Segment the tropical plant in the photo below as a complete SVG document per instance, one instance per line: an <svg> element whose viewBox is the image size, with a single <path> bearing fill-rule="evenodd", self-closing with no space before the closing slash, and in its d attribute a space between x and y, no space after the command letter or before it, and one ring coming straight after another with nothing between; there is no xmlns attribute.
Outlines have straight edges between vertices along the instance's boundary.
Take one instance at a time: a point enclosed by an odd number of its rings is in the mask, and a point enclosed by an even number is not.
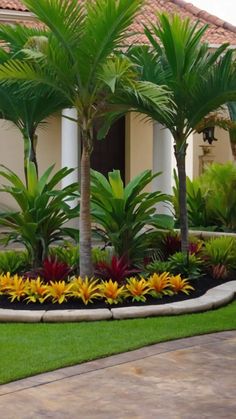
<svg viewBox="0 0 236 419"><path fill-rule="evenodd" d="M145 192L144 189L158 174L153 175L149 169L145 171L135 177L124 187L119 170L114 170L108 173L108 179L100 173L93 170L91 174L92 214L93 219L103 228L99 230L100 236L114 247L115 253L119 256L125 255L126 259L131 262L143 259L157 233L153 232L153 228L148 230L147 226L162 228L170 228L174 225L172 217L165 215L157 215L155 205L160 202L168 200L168 196L158 192Z"/></svg>
<svg viewBox="0 0 236 419"><path fill-rule="evenodd" d="M154 273L160 274L164 272L169 272L171 267L171 265L169 261L164 261L157 258L156 260L155 258L145 267L146 271L146 274L156 274Z"/></svg>
<svg viewBox="0 0 236 419"><path fill-rule="evenodd" d="M19 276L17 274L13 276L12 280L8 285L7 289L7 293L11 298L11 302L15 301L15 300L19 301L23 299L27 294L28 284L29 286L29 281L27 280L25 281L23 277Z"/></svg>
<svg viewBox="0 0 236 419"><path fill-rule="evenodd" d="M71 295L72 297L81 299L86 306L89 303L93 303L93 300L96 299L101 298L101 293L100 295L99 289L98 280L96 279L85 277L86 278L77 277L72 280L71 284L72 286L71 291Z"/></svg>
<svg viewBox="0 0 236 419"><path fill-rule="evenodd" d="M71 293L72 284L69 284L64 281L55 281L57 282L50 281L50 283L47 287L45 297L50 299L53 303L57 303L62 304L62 303L67 301Z"/></svg>
<svg viewBox="0 0 236 419"><path fill-rule="evenodd" d="M36 275L43 279L44 283L50 283L50 281L58 281L67 280L69 275L71 272L71 268L67 263L60 261L55 257L50 256L46 258L45 258L42 264L42 267L30 272L30 276L31 278Z"/></svg>
<svg viewBox="0 0 236 419"><path fill-rule="evenodd" d="M202 266L203 262L201 258L193 254L189 254L188 260L187 258L186 260L185 254L181 252L177 252L169 258L170 268L170 272L174 274L181 274L183 277L188 278L192 280L197 279L202 275Z"/></svg>
<svg viewBox="0 0 236 419"><path fill-rule="evenodd" d="M188 226L186 192L186 178L185 159L187 147L187 140L191 133L195 131L198 123L207 115L228 101L233 101L236 97L236 67L234 61L234 52L225 44L216 49L210 49L209 45L202 42L207 26L199 27L199 22L192 24L189 18L183 20L180 16L176 15L170 17L164 13L158 15L158 23L150 23L149 27L145 27L145 33L151 45L130 48L129 55L139 67L141 79L160 84L165 83L173 94L173 112L170 118L166 119L164 113L161 117L153 112L153 119L159 122L171 132L174 140L174 146L179 182L179 208L180 212L181 248L184 253L188 254Z"/></svg>
<svg viewBox="0 0 236 419"><path fill-rule="evenodd" d="M172 291L176 294L180 292L182 292L188 295L191 291L194 291L194 287L192 287L189 283L187 279L182 279L180 274L175 276L171 276L169 280Z"/></svg>
<svg viewBox="0 0 236 419"><path fill-rule="evenodd" d="M127 280L126 287L126 295L132 297L132 301L143 302L147 301L146 300L146 294L150 293L150 288L148 282L143 278L138 279L134 277L132 277Z"/></svg>
<svg viewBox="0 0 236 419"><path fill-rule="evenodd" d="M189 225L193 227L203 228L212 226L212 220L209 219L209 215L207 211L208 190L203 191L202 186L201 177L192 180L188 177L186 177L187 208ZM177 226L179 226L180 219L179 218L180 211L179 208L179 182L176 170L174 170L174 174L175 184L173 188L173 203Z"/></svg>
<svg viewBox="0 0 236 419"><path fill-rule="evenodd" d="M68 107L75 107L78 114L77 122L81 133L82 148L81 167L80 232L80 275L83 277L87 275L91 277L93 273L91 253L90 183L90 157L93 147L93 129L96 122L106 121L100 132L100 137L104 136L112 122L129 110L141 111L149 115L154 107L159 114L169 114L169 95L166 89L148 82L136 81L136 68L124 54L115 54L116 50L127 37L127 31L144 0L97 0L93 1L63 0L23 0L24 5L49 29L47 36L47 43L42 45L35 54L35 48L28 48L26 60L15 58L0 66L0 79L7 85L21 80L23 89L27 86L37 86L39 90L42 84L48 86L61 94L69 103ZM33 65L29 59L34 59Z"/></svg>
<svg viewBox="0 0 236 419"><path fill-rule="evenodd" d="M8 250L10 251L1 251L0 254L0 271L1 273L5 273L9 272L11 274L19 273L20 272L27 269L29 262L27 253L22 251Z"/></svg>
<svg viewBox="0 0 236 419"><path fill-rule="evenodd" d="M12 277L10 273L10 272L5 273L7 274L1 274L0 277L0 295L2 294L9 289L10 284L11 286L12 281Z"/></svg>
<svg viewBox="0 0 236 419"><path fill-rule="evenodd" d="M204 259L206 265L210 271L211 275L216 279L222 278L226 278L231 270L236 267L236 242L234 238L226 236L220 236L222 237L212 238L206 242L204 247L202 250L202 256Z"/></svg>
<svg viewBox="0 0 236 419"><path fill-rule="evenodd" d="M19 177L9 169L1 165L0 175L10 183L10 185L2 186L1 191L8 193L15 199L21 211L9 212L0 215L0 225L7 227L9 231L1 231L2 241L6 244L13 242L20 242L24 244L28 252L30 261L34 269L41 266L48 253L49 245L54 242L62 238L64 234L70 234L71 229L65 227L64 223L77 215L77 208L71 209L68 202L75 198L74 194L77 189L77 184L73 184L61 189L55 189L59 182L74 169L62 168L49 179L53 169L53 166L47 169L38 181L34 164L31 161L28 166L28 186L25 186Z"/></svg>
<svg viewBox="0 0 236 419"><path fill-rule="evenodd" d="M105 301L109 304L116 304L120 303L125 296L126 294L125 287L124 285L120 286L117 281L112 281L111 279L108 281L102 281L100 285L99 286L100 293L102 298L105 298Z"/></svg>
<svg viewBox="0 0 236 419"><path fill-rule="evenodd" d="M236 201L236 166L231 162L224 164L214 163L207 168L200 178L202 192L207 196L206 205L209 223L217 226L219 230L230 231L236 231L236 213L235 209Z"/></svg>
<svg viewBox="0 0 236 419"><path fill-rule="evenodd" d="M67 106L68 102L60 92L53 92L49 86L41 87L40 91L37 87L24 88L23 95L20 83L16 81L14 84L4 84L0 83L0 117L12 122L20 131L24 142L24 169L27 184L27 165L30 160L35 164L37 173L38 173L38 167L36 154L37 138L37 128L45 124L45 119L63 108ZM0 25L0 39L3 46L0 49L0 64L7 63L7 61L15 57L20 58L24 57L29 47L33 48L36 54L41 44L47 40L47 31L44 29L26 27L19 24L15 25ZM34 64L34 59L30 59L33 66Z"/></svg>
<svg viewBox="0 0 236 419"><path fill-rule="evenodd" d="M120 258L114 255L113 255L110 261L102 261L98 262L95 266L95 273L97 277L107 280L112 279L113 281L117 281L119 284L127 278L139 272L140 272L140 270L136 268L131 267L125 255L121 256Z"/></svg>
<svg viewBox="0 0 236 419"><path fill-rule="evenodd" d="M113 249L107 249L109 248L102 249L99 247L93 247L92 250L92 259L94 266L98 265L96 264L103 261L104 262L108 262L110 261L112 256L113 256Z"/></svg>
<svg viewBox="0 0 236 419"><path fill-rule="evenodd" d="M69 266L73 272L74 271L78 269L77 268L79 264L80 253L79 252L79 245L75 245L70 242L66 239L61 246L57 246L51 247L49 251L49 255L53 258L55 258L59 261Z"/></svg>
<svg viewBox="0 0 236 419"><path fill-rule="evenodd" d="M156 298L161 298L165 295L171 295L174 293L173 292L170 288L170 281L169 283L170 276L169 272L163 272L160 274L155 273L148 278L147 282L150 289L150 295Z"/></svg>
<svg viewBox="0 0 236 419"><path fill-rule="evenodd" d="M31 279L28 284L28 287L26 291L26 298L23 300L29 303L35 303L37 302L42 303L49 297L47 285L38 277L37 279Z"/></svg>

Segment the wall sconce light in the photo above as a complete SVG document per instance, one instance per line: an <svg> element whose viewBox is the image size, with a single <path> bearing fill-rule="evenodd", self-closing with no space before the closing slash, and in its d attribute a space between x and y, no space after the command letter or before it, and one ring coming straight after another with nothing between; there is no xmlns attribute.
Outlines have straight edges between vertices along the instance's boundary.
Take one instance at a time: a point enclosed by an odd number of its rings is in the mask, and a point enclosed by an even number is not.
<svg viewBox="0 0 236 419"><path fill-rule="evenodd" d="M202 132L203 134L203 140L204 142L208 142L211 145L213 141L217 141L217 140L214 136L215 127L207 127L205 128L204 128Z"/></svg>

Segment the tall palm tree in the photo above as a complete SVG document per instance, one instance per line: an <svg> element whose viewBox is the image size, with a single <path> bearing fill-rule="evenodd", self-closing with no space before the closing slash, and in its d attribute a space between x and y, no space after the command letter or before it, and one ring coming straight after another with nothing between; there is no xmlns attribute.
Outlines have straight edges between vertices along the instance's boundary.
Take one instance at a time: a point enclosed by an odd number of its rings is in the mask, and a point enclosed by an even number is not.
<svg viewBox="0 0 236 419"><path fill-rule="evenodd" d="M61 109L63 107L67 106L68 103L62 95L54 93L50 87L45 87L40 92L35 86L28 89L24 89L24 95L22 95L20 83L16 81L14 84L6 84L0 83L0 118L5 119L13 123L20 131L22 135L24 143L24 168L26 183L28 183L27 174L27 167L28 161L32 161L35 165L38 174L38 167L36 154L37 136L37 128L44 123L45 119ZM37 44L42 40L46 39L47 32L43 30L31 28L19 25L0 25L0 39L4 45L0 50L0 63L5 63L9 60L15 57L19 58L24 56L31 43L31 49L33 40L35 45L34 51L37 47Z"/></svg>
<svg viewBox="0 0 236 419"><path fill-rule="evenodd" d="M128 36L127 30L142 5L143 0L102 0L86 1L70 0L24 0L23 2L49 29L48 44L39 51L33 65L28 61L15 59L0 66L0 79L8 84L12 81L21 80L24 86L37 85L40 92L42 82L56 91L62 93L71 106L76 108L78 115L78 125L80 129L82 142L80 201L80 276L91 276L93 272L91 258L90 182L90 157L93 147L93 130L95 122L105 120L102 132L104 134L113 120L129 109L138 110L145 110L148 115L155 106L156 112L160 114L165 113L169 114L169 98L166 89L145 82L137 81L134 67L127 58L121 54L116 55L115 51Z"/></svg>
<svg viewBox="0 0 236 419"><path fill-rule="evenodd" d="M162 118L153 112L153 119L159 122L170 131L174 139L174 150L177 166L180 190L179 197L182 251L188 254L188 228L186 194L186 172L185 163L188 137L199 123L209 112L213 111L228 101L236 99L236 67L233 63L233 50L227 50L227 44L221 46L214 51L209 48L208 44L202 42L202 38L208 26L199 27L198 22L192 25L189 19L182 20L179 16L169 16L165 14L160 14L156 23L144 28L146 35L151 45L146 45L132 48L128 53L134 62L139 65L141 79L158 84L166 84L173 94L172 116L166 120L166 115L162 113Z"/></svg>

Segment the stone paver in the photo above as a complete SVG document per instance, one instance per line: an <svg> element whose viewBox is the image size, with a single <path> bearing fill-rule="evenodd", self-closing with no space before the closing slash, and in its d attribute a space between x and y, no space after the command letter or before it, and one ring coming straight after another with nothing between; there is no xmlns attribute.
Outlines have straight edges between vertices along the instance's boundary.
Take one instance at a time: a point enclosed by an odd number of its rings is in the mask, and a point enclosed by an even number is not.
<svg viewBox="0 0 236 419"><path fill-rule="evenodd" d="M40 375L6 385L0 386L0 407L1 417L5 419L39 419L44 418L67 419L163 419L200 419L204 418L225 419L236 419L236 331L229 331L210 335L206 335L153 345L139 350L102 359Z"/></svg>

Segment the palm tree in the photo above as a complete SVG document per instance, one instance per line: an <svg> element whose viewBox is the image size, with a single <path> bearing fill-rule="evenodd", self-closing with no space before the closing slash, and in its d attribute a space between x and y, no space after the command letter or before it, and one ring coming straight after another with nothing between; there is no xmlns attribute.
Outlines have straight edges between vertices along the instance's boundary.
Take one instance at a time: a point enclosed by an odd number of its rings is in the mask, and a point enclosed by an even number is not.
<svg viewBox="0 0 236 419"><path fill-rule="evenodd" d="M37 88L24 89L24 96L21 92L22 88L17 80L14 84L0 84L0 117L13 123L20 131L22 135L24 143L24 168L26 183L28 183L27 168L28 161L32 161L35 165L38 174L38 167L36 155L37 135L37 128L44 123L44 120L67 105L64 97L60 94L52 94L52 89L46 86L40 93ZM33 39L36 48L41 39L46 39L47 32L43 30L31 28L19 25L0 25L0 40L4 43L4 47L0 48L0 63L5 63L14 57L23 57L22 49L26 51Z"/></svg>
<svg viewBox="0 0 236 419"><path fill-rule="evenodd" d="M155 107L157 114L169 113L169 97L165 88L136 80L136 75L134 68L129 59L121 54L116 55L116 50L127 37L127 30L142 5L143 0L99 0L78 2L78 0L24 0L23 3L49 28L48 43L39 51L33 65L28 61L15 59L0 66L0 79L5 81L4 84L8 84L12 81L21 80L24 87L35 85L40 92L42 84L53 88L55 92L61 93L69 102L71 107L75 107L78 114L78 125L80 129L82 142L80 201L80 273L82 277L92 275L91 248L90 189L90 157L93 147L93 132L94 124L105 120L101 135L105 133L112 121L128 110L145 110L148 115Z"/></svg>
<svg viewBox="0 0 236 419"><path fill-rule="evenodd" d="M129 52L129 56L139 66L142 80L147 80L158 85L165 84L173 94L173 101L171 118L166 119L164 112L161 118L153 112L153 119L159 122L170 131L174 139L174 150L177 166L180 190L179 197L181 238L183 252L188 254L188 228L186 194L186 174L185 163L188 137L204 117L228 101L236 100L236 68L233 64L233 50L227 50L227 44L221 46L214 51L209 48L208 44L202 42L202 38L208 26L198 27L198 22L192 25L189 19L182 20L179 16L169 16L165 14L159 14L157 23L145 28L145 32L151 46L146 45L132 48Z"/></svg>

